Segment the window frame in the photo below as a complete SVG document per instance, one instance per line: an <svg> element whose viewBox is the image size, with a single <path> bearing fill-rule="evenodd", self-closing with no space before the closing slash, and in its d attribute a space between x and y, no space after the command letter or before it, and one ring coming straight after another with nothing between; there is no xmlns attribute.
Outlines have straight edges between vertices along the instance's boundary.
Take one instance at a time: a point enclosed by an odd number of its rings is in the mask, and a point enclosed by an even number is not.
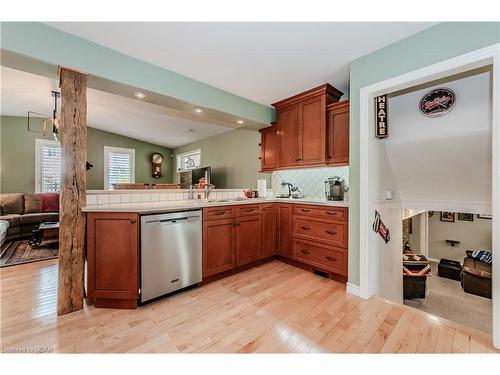
<svg viewBox="0 0 500 375"><path fill-rule="evenodd" d="M176 172L179 173L189 171L194 169L201 168L202 164L202 152L201 147L200 149L196 149L181 153L176 155ZM180 168L178 167L182 164L181 162L182 158L186 156L192 154L199 154L200 158L200 161L199 166L193 168L183 169L185 168Z"/></svg>
<svg viewBox="0 0 500 375"><path fill-rule="evenodd" d="M52 140L48 139L40 139L38 137L35 141L35 193L42 193L41 179L42 167L42 154L41 156L42 148L46 145L57 145L61 150L61 145L59 141ZM61 186L61 182L62 176L60 176L59 186ZM62 152L61 154L61 169L62 167ZM62 175L62 169L61 172Z"/></svg>
<svg viewBox="0 0 500 375"><path fill-rule="evenodd" d="M131 179L130 183L135 183L135 149L131 148L126 148L110 146L104 146L104 190L112 190L112 186L108 186L109 168L109 152L121 153L125 153L131 155Z"/></svg>

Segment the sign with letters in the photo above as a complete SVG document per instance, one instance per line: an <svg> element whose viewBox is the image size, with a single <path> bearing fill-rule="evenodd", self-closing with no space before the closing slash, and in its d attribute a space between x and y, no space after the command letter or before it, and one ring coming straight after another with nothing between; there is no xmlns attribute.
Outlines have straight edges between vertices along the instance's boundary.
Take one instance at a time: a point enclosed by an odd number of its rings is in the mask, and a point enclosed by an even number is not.
<svg viewBox="0 0 500 375"><path fill-rule="evenodd" d="M376 138L382 139L388 137L388 128L387 117L388 111L387 107L388 107L387 95L383 95L375 98L376 118L376 127L375 134Z"/></svg>

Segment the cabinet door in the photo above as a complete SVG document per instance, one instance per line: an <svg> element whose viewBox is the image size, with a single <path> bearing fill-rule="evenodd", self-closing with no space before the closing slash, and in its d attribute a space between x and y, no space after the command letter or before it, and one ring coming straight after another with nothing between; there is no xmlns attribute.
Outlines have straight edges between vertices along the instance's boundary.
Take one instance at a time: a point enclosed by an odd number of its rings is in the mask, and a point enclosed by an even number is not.
<svg viewBox="0 0 500 375"><path fill-rule="evenodd" d="M278 112L278 119L277 123L280 141L279 160L279 166L282 167L298 165L301 157L299 147L299 104L295 104L279 109Z"/></svg>
<svg viewBox="0 0 500 375"><path fill-rule="evenodd" d="M301 103L300 108L299 144L300 152L300 164L306 165L317 164L325 164L326 160L326 105L324 96L315 97Z"/></svg>
<svg viewBox="0 0 500 375"><path fill-rule="evenodd" d="M139 235L138 215L131 213L88 213L87 218L87 249L88 271L88 289L89 297L96 299L96 307L98 304L97 300L123 300L136 301L138 297Z"/></svg>
<svg viewBox="0 0 500 375"><path fill-rule="evenodd" d="M234 219L224 219L220 220L207 221L203 223L203 277L211 276L231 269L235 267L234 250Z"/></svg>
<svg viewBox="0 0 500 375"><path fill-rule="evenodd" d="M333 165L349 165L349 105L348 101L342 101L331 106L328 112L328 156L327 163Z"/></svg>
<svg viewBox="0 0 500 375"><path fill-rule="evenodd" d="M261 222L260 214L257 216L240 217L235 219L235 244L236 266L241 266L243 265L259 259L260 254Z"/></svg>
<svg viewBox="0 0 500 375"><path fill-rule="evenodd" d="M262 234L261 258L265 258L273 256L275 254L276 246L276 213L274 204L267 204L263 206L261 211L262 213L262 218L261 222Z"/></svg>
<svg viewBox="0 0 500 375"><path fill-rule="evenodd" d="M276 125L261 130L261 171L267 171L277 169L279 166L279 138Z"/></svg>
<svg viewBox="0 0 500 375"><path fill-rule="evenodd" d="M288 257L292 257L292 209L291 204L276 204L277 230L277 251L280 255Z"/></svg>

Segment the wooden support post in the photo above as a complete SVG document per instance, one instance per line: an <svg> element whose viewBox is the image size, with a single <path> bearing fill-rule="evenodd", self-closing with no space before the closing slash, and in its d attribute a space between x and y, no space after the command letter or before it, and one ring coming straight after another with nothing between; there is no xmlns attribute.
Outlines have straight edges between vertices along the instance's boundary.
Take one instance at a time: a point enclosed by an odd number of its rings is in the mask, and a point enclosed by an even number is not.
<svg viewBox="0 0 500 375"><path fill-rule="evenodd" d="M86 203L86 154L87 132L87 102L86 93L87 75L76 71L61 67L59 71L61 96L61 111L59 133L62 159L61 168L61 190L58 279L57 314L62 315L83 309L84 289L85 235L86 218L82 210Z"/></svg>

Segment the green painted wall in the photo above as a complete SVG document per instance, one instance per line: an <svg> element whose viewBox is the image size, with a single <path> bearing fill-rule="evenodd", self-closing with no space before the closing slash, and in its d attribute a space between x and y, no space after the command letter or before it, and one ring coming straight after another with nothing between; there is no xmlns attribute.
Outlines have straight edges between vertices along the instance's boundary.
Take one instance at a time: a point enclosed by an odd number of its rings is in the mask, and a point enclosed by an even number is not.
<svg viewBox="0 0 500 375"><path fill-rule="evenodd" d="M135 149L136 181L150 183L171 182L171 150L165 147L151 144L134 139L88 127L87 159L95 166L87 174L87 190L103 189L104 181L104 146L122 147ZM35 188L35 139L44 137L41 133L27 131L27 118L21 117L1 116L0 121L0 189L1 193L16 192L33 192ZM151 178L151 165L149 157L152 152L161 152L166 159L162 166L162 178L158 179ZM51 134L44 138L52 139Z"/></svg>
<svg viewBox="0 0 500 375"><path fill-rule="evenodd" d="M360 105L359 100L360 89L375 83L430 65L500 42L500 23L458 22L441 23L354 61L350 66L350 187L349 240L349 282L358 285L359 281L359 228L360 224L359 211L359 187L360 183L359 170L360 151L359 114Z"/></svg>
<svg viewBox="0 0 500 375"><path fill-rule="evenodd" d="M257 188L257 179L267 179L267 184L270 189L271 186L269 173L259 173L260 167L260 149L259 145L260 141L260 135L259 131L236 129L174 149L174 157L173 182L179 182L179 175L176 171L177 168L175 155L192 150L201 149L202 166L211 166L212 170L212 182L218 188Z"/></svg>
<svg viewBox="0 0 500 375"><path fill-rule="evenodd" d="M263 123L269 123L273 120L274 110L269 107L219 89L149 63L136 59L89 41L58 30L38 22L1 22L0 26L1 48L55 65L62 65L78 69L93 75L186 101L194 105L211 108L243 118Z"/></svg>

